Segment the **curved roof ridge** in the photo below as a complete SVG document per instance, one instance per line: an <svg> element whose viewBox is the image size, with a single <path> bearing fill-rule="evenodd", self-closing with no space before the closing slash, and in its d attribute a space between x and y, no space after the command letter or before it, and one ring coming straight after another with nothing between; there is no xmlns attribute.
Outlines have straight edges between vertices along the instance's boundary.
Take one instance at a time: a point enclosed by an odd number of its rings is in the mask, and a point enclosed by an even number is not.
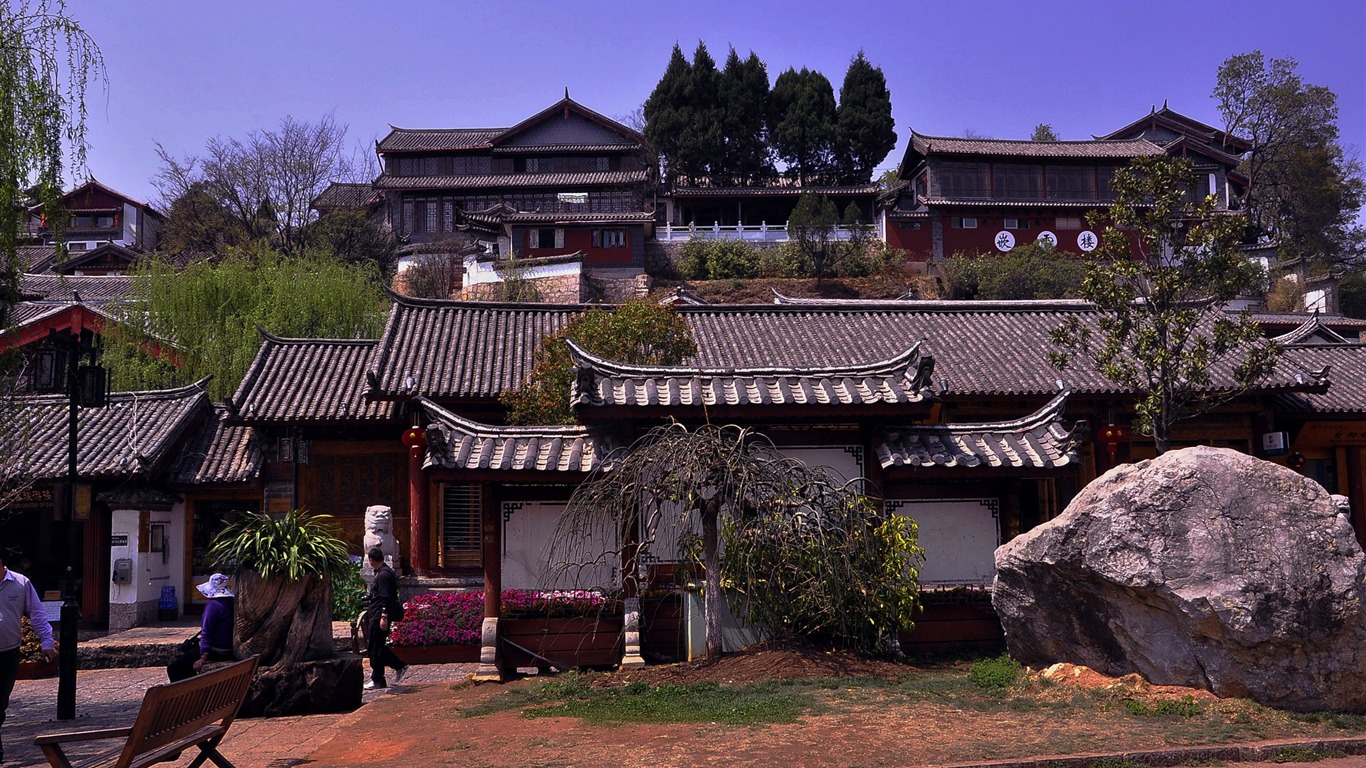
<svg viewBox="0 0 1366 768"><path fill-rule="evenodd" d="M1071 394L1071 389L1063 389L1047 403L1032 413L1016 419L990 422L931 424L918 424L902 428L917 431L931 431L955 434L979 432L1027 432L1058 420L1062 417L1068 399Z"/></svg>
<svg viewBox="0 0 1366 768"><path fill-rule="evenodd" d="M590 431L588 427L581 425L499 425L480 422L461 416L441 406L424 396L420 396L414 399L422 408L435 418L464 433L476 437L529 437L542 436L551 437L586 436Z"/></svg>
<svg viewBox="0 0 1366 768"><path fill-rule="evenodd" d="M1304 345L1312 336L1319 336L1325 339L1320 345L1349 345L1353 343L1332 329L1324 323L1317 309L1311 316L1294 329L1271 339L1274 343L1284 346Z"/></svg>
<svg viewBox="0 0 1366 768"><path fill-rule="evenodd" d="M565 339L576 368L588 368L607 375L634 376L674 375L739 377L744 376L835 376L848 377L890 375L901 372L909 373L910 368L921 356L920 350L923 340L918 340L904 351L886 359L867 363L805 368L789 367L755 367L749 368L645 365L611 361L590 352L571 339Z"/></svg>

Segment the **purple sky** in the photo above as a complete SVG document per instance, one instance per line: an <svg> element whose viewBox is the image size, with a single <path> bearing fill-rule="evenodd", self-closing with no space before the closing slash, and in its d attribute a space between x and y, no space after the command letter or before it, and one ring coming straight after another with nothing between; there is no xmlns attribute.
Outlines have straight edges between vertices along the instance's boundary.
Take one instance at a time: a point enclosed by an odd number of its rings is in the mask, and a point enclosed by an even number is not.
<svg viewBox="0 0 1366 768"><path fill-rule="evenodd" d="M1036 124L1047 121L1061 139L1082 139L1119 128L1162 104L1216 126L1221 122L1210 94L1220 62L1232 55L1259 49L1269 57L1294 57L1305 81L1331 88L1339 97L1342 142L1351 153L1366 147L1366 4L1359 0L1290 2L1284 0L1108 2L833 2L486 2L295 0L213 2L68 0L69 11L100 44L106 59L110 88L89 98L90 170L100 180L132 197L157 202L149 179L158 171L155 141L179 156L199 152L211 136L241 136L254 129L273 128L284 115L311 121L329 112L349 127L349 141L371 146L389 127L499 127L512 125L562 98L566 85L575 101L615 118L640 107L660 77L676 40L690 58L699 38L722 65L730 45L765 60L771 82L788 67L819 69L838 89L849 61L860 48L887 76L900 144L882 167L898 164L910 129L932 135L1027 138Z"/></svg>

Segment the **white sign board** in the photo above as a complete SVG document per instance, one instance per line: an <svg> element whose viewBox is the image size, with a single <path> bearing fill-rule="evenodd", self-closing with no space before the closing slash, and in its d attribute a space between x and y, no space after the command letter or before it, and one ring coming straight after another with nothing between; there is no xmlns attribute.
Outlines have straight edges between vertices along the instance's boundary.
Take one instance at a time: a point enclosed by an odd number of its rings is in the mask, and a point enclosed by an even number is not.
<svg viewBox="0 0 1366 768"><path fill-rule="evenodd" d="M995 499L893 500L887 499L888 512L910 517L919 524L919 541L925 552L925 559L920 574L920 585L941 584L947 585L988 584L994 579L994 552L1000 543L999 502Z"/></svg>

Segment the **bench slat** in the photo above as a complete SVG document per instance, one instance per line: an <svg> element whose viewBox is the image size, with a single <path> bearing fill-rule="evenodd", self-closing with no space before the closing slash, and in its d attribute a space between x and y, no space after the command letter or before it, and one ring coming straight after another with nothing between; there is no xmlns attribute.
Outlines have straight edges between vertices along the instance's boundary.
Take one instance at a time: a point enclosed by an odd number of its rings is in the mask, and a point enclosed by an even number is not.
<svg viewBox="0 0 1366 768"><path fill-rule="evenodd" d="M170 756L193 746L216 756L216 748L234 720L249 690L259 659L253 657L183 681L155 686L148 689L133 725L127 728L93 730L40 735L33 742L41 747L50 764L56 768L76 768L61 748L61 744L98 739L123 738L127 740L111 764L105 755L90 758L93 766L111 765L115 768L139 768L168 760ZM85 766L87 758L82 758L79 766Z"/></svg>

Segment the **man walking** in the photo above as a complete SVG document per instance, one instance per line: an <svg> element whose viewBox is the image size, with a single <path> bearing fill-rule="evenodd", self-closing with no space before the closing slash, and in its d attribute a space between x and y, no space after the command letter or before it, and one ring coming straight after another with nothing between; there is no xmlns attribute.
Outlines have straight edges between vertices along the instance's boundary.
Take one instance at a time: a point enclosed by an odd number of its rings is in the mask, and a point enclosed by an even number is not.
<svg viewBox="0 0 1366 768"><path fill-rule="evenodd" d="M368 561L375 574L366 595L366 629L367 653L371 666L371 680L364 685L365 690L387 687L384 670L386 666L395 669L395 683L401 683L408 668L386 644L398 602L398 589L396 573L385 562L382 549L373 546L367 553Z"/></svg>
<svg viewBox="0 0 1366 768"><path fill-rule="evenodd" d="M5 714L17 675L20 658L20 647L22 639L21 617L27 617L41 641L42 653L50 663L56 656L52 631L44 609L35 588L25 576L5 568L4 561L0 557L0 727L4 726ZM3 741L0 739L0 763L3 763Z"/></svg>

